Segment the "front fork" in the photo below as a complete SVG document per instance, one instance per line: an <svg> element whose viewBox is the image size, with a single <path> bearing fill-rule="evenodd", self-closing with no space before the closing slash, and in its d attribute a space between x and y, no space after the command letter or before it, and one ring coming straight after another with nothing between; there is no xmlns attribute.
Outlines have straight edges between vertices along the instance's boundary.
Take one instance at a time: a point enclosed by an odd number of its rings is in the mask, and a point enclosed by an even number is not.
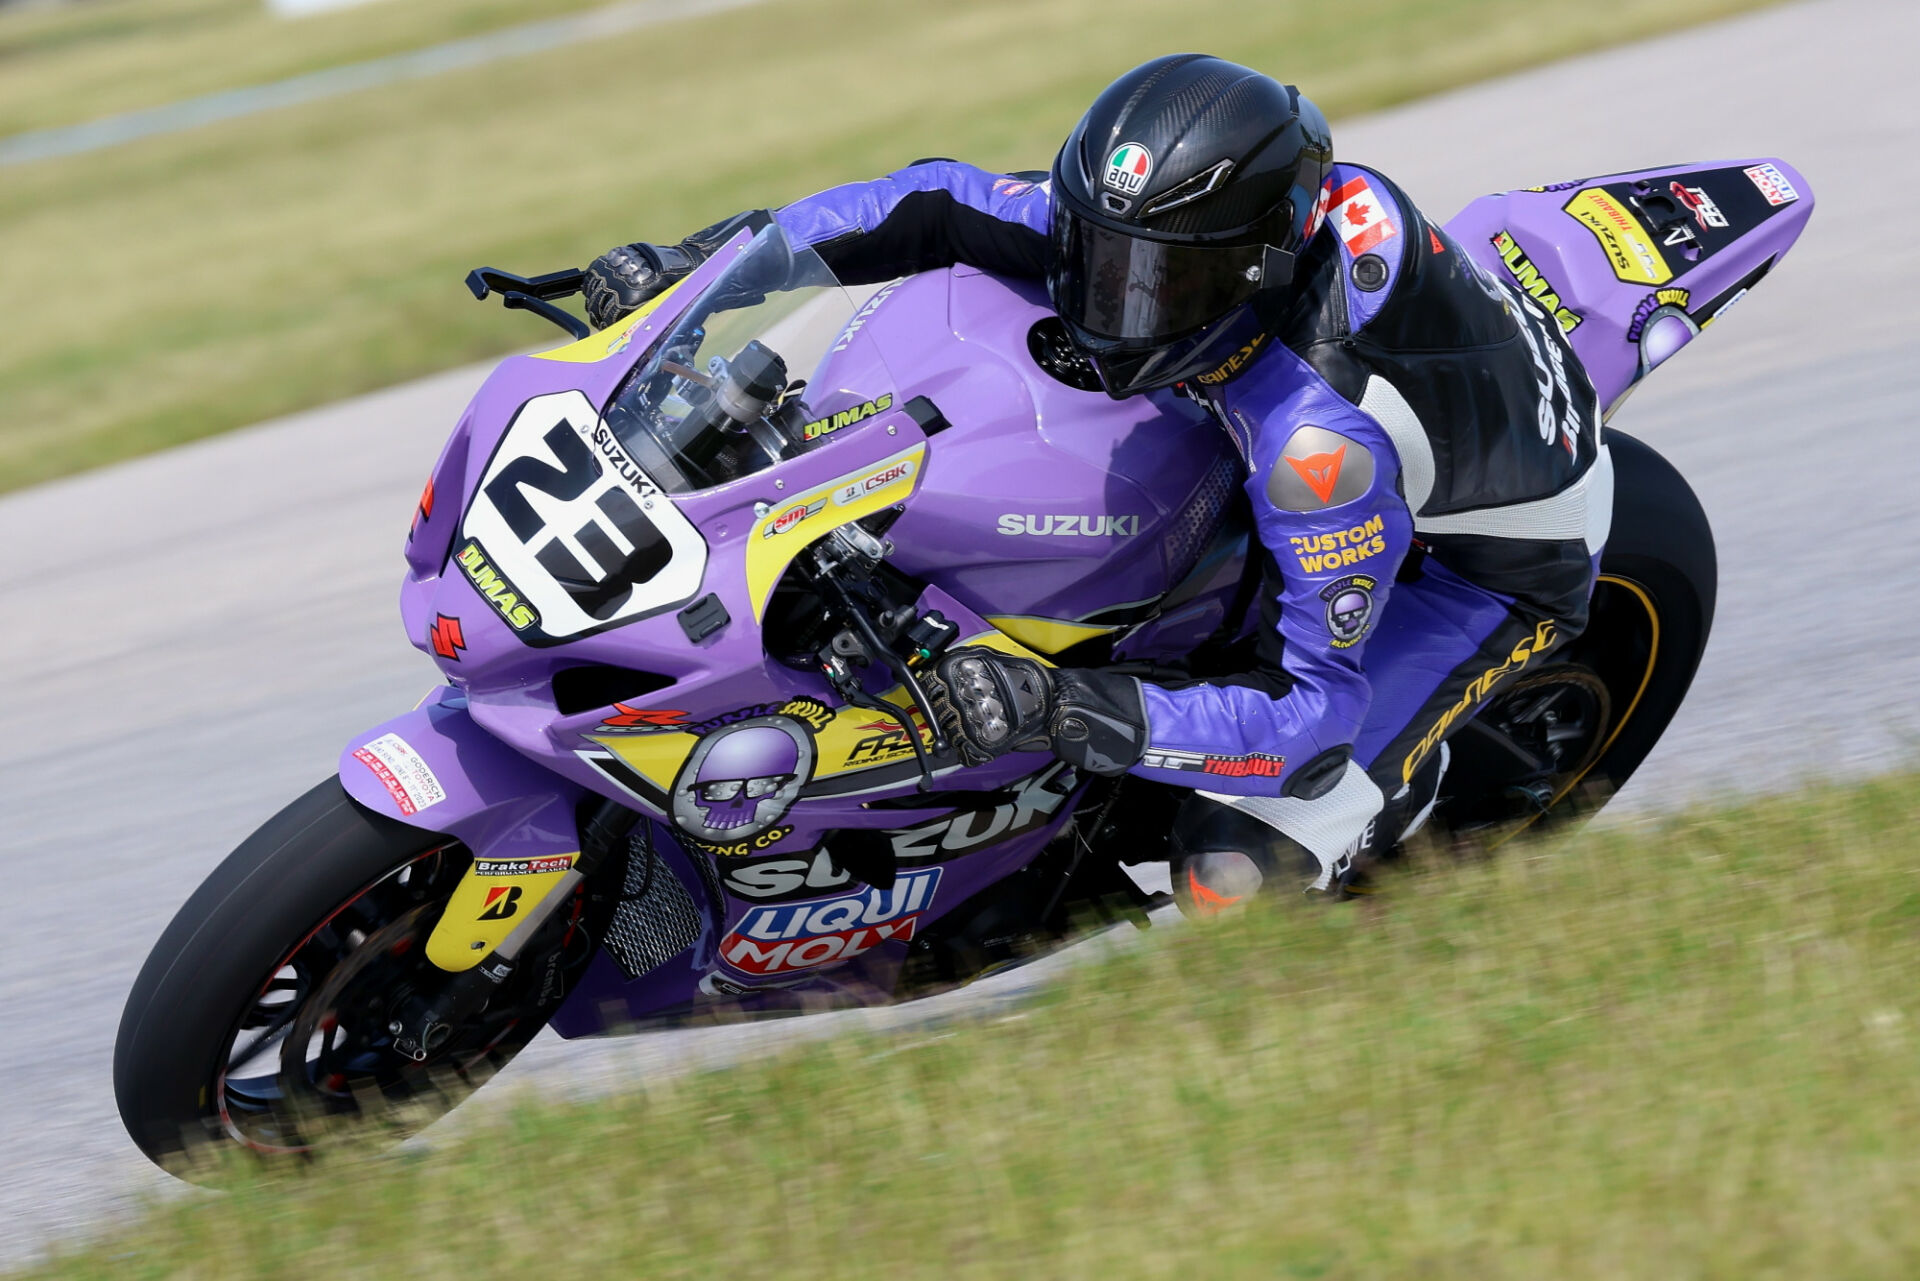
<svg viewBox="0 0 1920 1281"><path fill-rule="evenodd" d="M506 878L481 872L494 862L477 858L453 893L427 944L426 955L439 969L458 971L434 995L412 995L400 1003L388 1028L396 1051L416 1061L425 1061L467 1019L483 1010L516 970L521 951L558 908L572 900L576 888L601 868L637 823L640 815L609 799L599 805L582 829L580 852L563 856L571 865L551 873L532 873L545 883L539 887L497 884ZM520 919L478 962L470 958L491 940L473 927L488 925L487 913L505 907ZM478 903L483 909L476 917L467 910Z"/></svg>
<svg viewBox="0 0 1920 1281"><path fill-rule="evenodd" d="M341 756L341 781L356 801L400 821L449 835L466 845L474 860L456 886L426 943L425 958L446 978L398 1001L388 1026L396 1051L415 1061L425 1061L461 1024L485 1007L516 970L520 955L539 930L618 849L640 816L616 802L595 796L531 762L473 723L459 694L443 689L413 711L363 735Z"/></svg>

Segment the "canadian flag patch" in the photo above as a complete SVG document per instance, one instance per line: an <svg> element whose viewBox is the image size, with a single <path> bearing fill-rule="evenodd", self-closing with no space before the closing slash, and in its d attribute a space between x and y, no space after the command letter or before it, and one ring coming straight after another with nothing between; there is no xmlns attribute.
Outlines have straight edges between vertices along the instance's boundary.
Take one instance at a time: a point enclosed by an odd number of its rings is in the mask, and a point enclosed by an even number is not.
<svg viewBox="0 0 1920 1281"><path fill-rule="evenodd" d="M1357 255L1367 252L1398 233L1398 229L1373 191L1365 177L1355 177L1333 192L1328 216L1351 254Z"/></svg>

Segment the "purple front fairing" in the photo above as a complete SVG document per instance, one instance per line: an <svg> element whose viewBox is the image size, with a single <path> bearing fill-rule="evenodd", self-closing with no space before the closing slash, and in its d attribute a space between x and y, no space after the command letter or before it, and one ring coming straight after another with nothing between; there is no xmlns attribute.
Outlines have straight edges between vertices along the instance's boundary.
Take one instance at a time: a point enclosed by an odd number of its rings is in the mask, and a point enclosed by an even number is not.
<svg viewBox="0 0 1920 1281"><path fill-rule="evenodd" d="M914 459L898 489L910 516L888 531L904 561L936 543L962 565L946 591L937 572L919 602L975 638L997 634L980 612L998 594L1006 613L1074 620L1112 605L1148 605L1191 566L1219 511L1195 509L1195 493L1217 489L1224 443L1182 401L1117 403L1061 385L1026 356L1025 338L1044 305L978 273L933 273L863 304L809 384L817 413L866 397L877 408L820 433L827 439L768 469L690 493L652 494L700 530L705 570L658 610L565 640L530 641L513 613L526 600L498 573L498 553L475 544L468 512L510 432L543 402L561 405L541 420L586 428L677 315L743 248L727 248L623 341L603 336L553 354L508 360L478 394L437 466L411 536L402 605L410 640L433 655L457 688L459 734L486 747L453 746L417 713L365 736L412 738L446 787L445 800L408 814L350 751L342 772L359 796L398 818L458 835L479 855L519 835L477 820L488 795L545 796L541 854L572 848L574 808L590 790L654 814L649 843L698 917L685 950L631 979L603 952L554 1025L569 1036L726 1007L749 1013L885 998L912 934L1029 862L1069 818L1080 786L1045 754L1017 754L980 769L940 768L938 797L916 805L918 774L893 722L843 705L819 676L769 659L756 619L771 604L753 566L771 548L816 536L862 476L889 477L888 459ZM833 889L776 918L750 878L733 891L730 869L808 868L841 832L874 830L898 852L903 897L830 872ZM1100 532L1034 535L1026 572L1009 573L990 553L1028 541L998 532L1002 507L978 499L997 490L1014 494L1048 525ZM729 622L693 642L679 614L691 597L712 597ZM951 416L932 439L904 405L918 394ZM550 479L567 460L534 450L534 491L571 493ZM585 705L565 692L570 671L602 673ZM941 509L921 533L909 521L925 495ZM767 936L790 917L815 923L794 939ZM804 500L824 487L834 498L815 515ZM997 466L967 461L1007 447ZM1034 436L1043 453L1020 454Z"/></svg>
<svg viewBox="0 0 1920 1281"><path fill-rule="evenodd" d="M536 766L474 723L465 697L449 687L438 689L416 709L352 739L340 758L339 776L348 794L371 810L454 837L476 853L500 859L533 858L578 850L577 806L585 790ZM395 737L411 756L412 770L392 762L393 749L380 742Z"/></svg>
<svg viewBox="0 0 1920 1281"><path fill-rule="evenodd" d="M1595 384L1601 405L1609 414L1650 369L1723 314L1783 257L1807 224L1815 202L1807 180L1783 160L1761 160L1663 167L1487 196L1475 201L1446 224L1447 232L1495 279L1526 290L1537 299L1557 298L1569 339Z"/></svg>

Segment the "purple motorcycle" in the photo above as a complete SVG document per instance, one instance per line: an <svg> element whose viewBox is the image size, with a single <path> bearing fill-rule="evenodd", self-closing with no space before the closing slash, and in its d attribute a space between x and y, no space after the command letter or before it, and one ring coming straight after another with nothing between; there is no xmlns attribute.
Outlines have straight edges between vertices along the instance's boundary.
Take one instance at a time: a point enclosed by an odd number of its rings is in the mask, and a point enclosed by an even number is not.
<svg viewBox="0 0 1920 1281"><path fill-rule="evenodd" d="M485 1081L545 1025L570 1038L899 1001L946 990L1159 906L1127 869L1163 859L1176 790L1135 778L1090 778L1039 752L963 767L933 717L918 673L955 643L1166 677L1240 670L1256 620L1245 466L1222 429L1177 389L1113 402L1071 348L1040 287L956 267L852 292L776 227L737 239L643 311L596 335L554 302L578 290L578 271L527 279L477 270L468 285L569 328L571 345L505 361L475 396L431 472L406 546L405 628L447 678L421 705L348 743L337 772L267 822L198 888L163 934L131 991L116 1045L114 1087L129 1133L156 1162L205 1141L276 1153L309 1151L354 1117L417 1128ZM1608 431L1616 481L1612 527L1587 631L1478 710L1435 726L1452 755L1431 826L1481 844L1592 812L1642 761L1680 705L1708 638L1716 565L1708 520L1680 474L1644 443ZM1794 242L1814 204L1803 177L1782 162L1753 160L1613 175L1481 198L1448 224L1488 284L1553 316L1611 414L1636 383L1739 301Z"/></svg>

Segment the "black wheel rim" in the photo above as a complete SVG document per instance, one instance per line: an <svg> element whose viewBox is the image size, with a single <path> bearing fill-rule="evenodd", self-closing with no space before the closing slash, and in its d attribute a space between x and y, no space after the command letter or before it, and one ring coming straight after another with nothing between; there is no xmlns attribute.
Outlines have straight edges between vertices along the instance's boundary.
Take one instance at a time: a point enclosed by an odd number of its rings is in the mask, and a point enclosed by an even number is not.
<svg viewBox="0 0 1920 1281"><path fill-rule="evenodd" d="M1454 834L1497 846L1552 814L1559 817L1569 792L1599 757L1611 734L1613 707L1607 685L1597 672L1579 663L1563 662L1517 681L1485 707L1453 742L1465 776L1474 780L1466 793L1452 791L1446 810L1447 825Z"/></svg>
<svg viewBox="0 0 1920 1281"><path fill-rule="evenodd" d="M543 967L528 963L545 951L556 957L575 954L582 895L556 913L526 951L521 970L481 1014L463 1024L422 1063L395 1052L389 1027L395 1006L420 984L444 981L444 974L424 959L426 941L471 860L463 848L451 844L426 851L377 879L334 908L272 969L222 1048L214 1092L220 1124L230 1138L259 1153L309 1152L319 1129L353 1119L385 1119L404 1126L409 1104L430 1120L483 1083L531 1033L522 1021L544 1016L526 991L528 973ZM539 983L541 992L552 993L555 983Z"/></svg>

